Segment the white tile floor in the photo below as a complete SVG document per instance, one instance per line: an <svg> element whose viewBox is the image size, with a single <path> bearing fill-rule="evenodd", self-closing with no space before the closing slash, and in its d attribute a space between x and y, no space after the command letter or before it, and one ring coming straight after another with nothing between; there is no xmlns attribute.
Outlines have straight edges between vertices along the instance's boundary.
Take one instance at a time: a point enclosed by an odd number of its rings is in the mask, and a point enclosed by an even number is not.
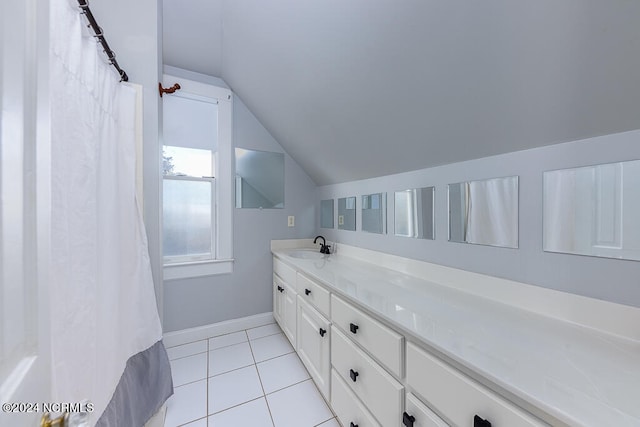
<svg viewBox="0 0 640 427"><path fill-rule="evenodd" d="M277 324L272 324L174 347L167 349L171 365L174 384L174 395L168 400L165 427L187 426L192 427L340 427L338 422L314 384L305 368Z"/></svg>

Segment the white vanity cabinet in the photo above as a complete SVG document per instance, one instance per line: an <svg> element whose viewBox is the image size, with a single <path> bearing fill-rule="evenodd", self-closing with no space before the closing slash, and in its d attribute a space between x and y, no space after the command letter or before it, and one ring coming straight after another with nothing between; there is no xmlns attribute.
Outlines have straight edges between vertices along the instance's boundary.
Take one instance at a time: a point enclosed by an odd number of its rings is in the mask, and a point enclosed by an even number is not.
<svg viewBox="0 0 640 427"><path fill-rule="evenodd" d="M343 427L446 427L451 426L472 427L541 427L547 425L532 415L427 351L424 343L408 342L415 339L407 337L386 320L367 311L364 305L359 305L357 297L348 297L333 288L314 279L303 269L296 270L274 257L274 317L290 340L320 391L331 405Z"/></svg>
<svg viewBox="0 0 640 427"><path fill-rule="evenodd" d="M302 299L303 295L298 295L297 312L297 351L300 358L306 367L322 394L323 394L328 401L330 397L330 336L331 333L330 322L315 309Z"/></svg>

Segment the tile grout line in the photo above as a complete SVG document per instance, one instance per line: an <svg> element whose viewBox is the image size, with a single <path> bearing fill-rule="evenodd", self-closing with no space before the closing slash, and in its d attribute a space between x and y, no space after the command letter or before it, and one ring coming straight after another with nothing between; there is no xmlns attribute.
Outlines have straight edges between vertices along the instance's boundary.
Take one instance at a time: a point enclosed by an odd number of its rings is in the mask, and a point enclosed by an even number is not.
<svg viewBox="0 0 640 427"><path fill-rule="evenodd" d="M287 389L294 386L301 384L312 379L311 377L305 379L289 385L273 391L265 395L265 396L274 394Z"/></svg>
<svg viewBox="0 0 640 427"><path fill-rule="evenodd" d="M201 417L187 422L183 424L179 424L178 427L182 427L187 426L187 425L200 420L205 419L205 423L207 418L208 417Z"/></svg>
<svg viewBox="0 0 640 427"><path fill-rule="evenodd" d="M231 372L251 366L249 365L220 373L210 377L210 355L212 351L218 350L240 344L248 343L254 361L253 365L257 373L263 393L261 397L244 402L221 411L216 412L216 414L241 405L261 398L265 399L272 423L275 426L272 413L266 398L267 394L265 392L257 365L257 364L269 361L295 352L295 350L257 362L253 350L251 343L253 341L281 334L284 335L281 329L277 332L250 339L247 328L244 330L238 331L188 342L167 348L175 348L200 342L206 341L207 350L169 360L169 362L203 354L206 354L206 374L205 381L206 392L205 397L206 401L205 410L205 416L188 421L180 426L183 426L201 420L204 418L207 426L209 426L209 379ZM231 344L211 349L211 339L228 335L234 334L239 332L244 332L246 336L247 340L239 343ZM174 389L202 381L203 379L192 381L178 386L174 386ZM311 379L307 379L275 391L268 394L272 394ZM267 324L259 327L268 326ZM258 327L249 329L257 329ZM165 420L167 414L165 412Z"/></svg>
<svg viewBox="0 0 640 427"><path fill-rule="evenodd" d="M188 382L184 384L177 386L174 385L174 392L176 388L180 388L185 386L194 384L199 382L208 380L208 378L202 378L200 379Z"/></svg>
<svg viewBox="0 0 640 427"><path fill-rule="evenodd" d="M248 403L257 399L252 399L248 401L244 402L211 414L209 414L208 402L209 402L208 396L209 392L209 379L213 378L232 372L247 368L253 365L257 372L257 368L255 364L255 359L252 353L252 358L254 361L254 363L217 374L207 378L207 427L208 425L209 415L214 415L232 408L239 406L243 404ZM222 348L230 347L234 345L238 345L243 344L246 342L249 346L251 352L252 352L250 343L249 344L248 336L246 330L238 331L233 333L244 332L246 337L247 337L247 341L245 341L227 346L214 349L209 352L218 350ZM207 376L209 373L209 367L208 365Z"/></svg>
<svg viewBox="0 0 640 427"><path fill-rule="evenodd" d="M210 342L208 338L207 341L207 368L206 389L206 426L208 427L209 425L209 378L210 350Z"/></svg>
<svg viewBox="0 0 640 427"><path fill-rule="evenodd" d="M207 341L208 348L209 340L241 332L245 332L248 338L247 330L240 330L228 333L214 336L206 338L175 345L170 347L165 347L166 351L167 350L204 341ZM282 333L281 331L276 333L266 335L253 339L257 339L277 334L278 333ZM256 329L261 327L268 326L275 323L264 325L249 329ZM223 346L222 348L227 346ZM208 350L209 352L209 347Z"/></svg>
<svg viewBox="0 0 640 427"><path fill-rule="evenodd" d="M192 341L181 344L173 345L175 346L167 347L165 346L166 351L167 350L179 347L196 343L202 341L206 341L210 338L207 338L203 339L199 339L195 341ZM164 338L162 339L164 340ZM162 342L164 343L164 341Z"/></svg>
<svg viewBox="0 0 640 427"><path fill-rule="evenodd" d="M259 339L264 338L275 335L282 333L283 333L281 330L280 331L273 333L269 333L269 334L256 337L252 338L248 337L248 339L251 340L255 340ZM247 335L248 336L248 332Z"/></svg>
<svg viewBox="0 0 640 427"><path fill-rule="evenodd" d="M252 354L252 358L254 359L254 363L234 368L227 371L221 372L214 375L208 376L207 379L216 377L232 372L249 367L255 365L259 364L276 359L280 357L292 354L295 354L295 351L292 351L262 360L259 362L255 362L255 358L250 342L249 347ZM202 380L201 378L200 380L196 380L186 384L188 384ZM245 342L237 344L233 344L236 345L245 344ZM212 351L219 350L216 349Z"/></svg>
<svg viewBox="0 0 640 427"><path fill-rule="evenodd" d="M293 351L292 351L285 353L266 359L260 361L255 363L258 364L273 360L280 357L291 354L295 354L296 353L294 349Z"/></svg>
<svg viewBox="0 0 640 427"><path fill-rule="evenodd" d="M245 402L239 403L224 409L216 412L210 415L211 416L217 415L230 410L246 404L249 403L253 402L260 399L264 398L264 396L259 397L255 398L254 398Z"/></svg>
<svg viewBox="0 0 640 427"><path fill-rule="evenodd" d="M257 364L251 343L251 340L249 340L249 345L252 356L254 360L254 364L258 377L263 394L262 398L264 398L265 403L267 407L272 424L275 427L275 422L274 422L272 413L268 402L266 398L266 392L265 392L263 383L261 377L260 372L257 367ZM247 332L247 336L248 338L248 333L245 329L246 334Z"/></svg>
<svg viewBox="0 0 640 427"><path fill-rule="evenodd" d="M334 416L330 418L324 421L323 421L313 427L318 427L330 421L335 419L337 422L337 418L338 417Z"/></svg>
<svg viewBox="0 0 640 427"><path fill-rule="evenodd" d="M254 341L270 337L281 334L285 336L286 338L286 336L282 330L279 330L281 331L275 333L262 336L253 338L249 338L250 341Z"/></svg>
<svg viewBox="0 0 640 427"><path fill-rule="evenodd" d="M171 362L194 356L209 352L206 349L205 351L201 351L193 354L191 354L184 356L178 357L173 359L169 359L170 363Z"/></svg>

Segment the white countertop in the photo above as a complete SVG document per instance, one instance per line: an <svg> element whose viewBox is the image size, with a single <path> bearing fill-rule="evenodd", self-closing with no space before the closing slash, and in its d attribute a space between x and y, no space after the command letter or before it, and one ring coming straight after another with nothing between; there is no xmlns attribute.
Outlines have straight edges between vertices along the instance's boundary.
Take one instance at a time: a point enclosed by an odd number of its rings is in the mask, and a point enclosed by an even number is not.
<svg viewBox="0 0 640 427"><path fill-rule="evenodd" d="M273 254L296 269L317 280L335 292L362 306L405 333L410 338L419 339L427 346L478 375L486 384L519 398L568 425L603 426L640 426L640 342L615 336L506 305L399 272L336 253L316 260L288 257L289 250L274 250Z"/></svg>

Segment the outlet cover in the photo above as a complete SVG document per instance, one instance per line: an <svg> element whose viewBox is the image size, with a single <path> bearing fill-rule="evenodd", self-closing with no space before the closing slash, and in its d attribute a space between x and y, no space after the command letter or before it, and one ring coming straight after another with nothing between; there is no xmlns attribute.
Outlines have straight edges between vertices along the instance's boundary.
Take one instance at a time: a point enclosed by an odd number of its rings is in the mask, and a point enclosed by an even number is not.
<svg viewBox="0 0 640 427"><path fill-rule="evenodd" d="M295 216L288 216L288 227L294 227L295 225Z"/></svg>

